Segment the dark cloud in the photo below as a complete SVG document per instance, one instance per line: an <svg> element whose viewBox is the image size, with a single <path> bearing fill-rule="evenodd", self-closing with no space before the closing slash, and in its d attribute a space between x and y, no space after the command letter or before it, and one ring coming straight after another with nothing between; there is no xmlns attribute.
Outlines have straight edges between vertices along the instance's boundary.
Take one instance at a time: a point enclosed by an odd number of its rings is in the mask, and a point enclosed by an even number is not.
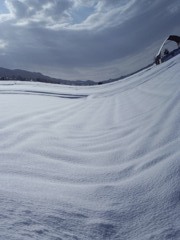
<svg viewBox="0 0 180 240"><path fill-rule="evenodd" d="M41 0L6 0L6 4L9 9L9 14L0 15L0 32L1 30L0 45L1 50L0 59L1 66L16 68L22 68L32 70L38 70L48 74L66 78L75 79L79 78L84 79L91 78L95 79L99 78L104 79L116 76L133 71L140 67L151 62L160 43L166 36L172 33L180 34L180 5L179 0L170 1L166 0L153 1L143 0L118 1L98 0L87 1L85 0L43 0L43 4ZM73 12L80 13L81 15L83 10L87 16L82 18L82 22L76 24Z"/></svg>

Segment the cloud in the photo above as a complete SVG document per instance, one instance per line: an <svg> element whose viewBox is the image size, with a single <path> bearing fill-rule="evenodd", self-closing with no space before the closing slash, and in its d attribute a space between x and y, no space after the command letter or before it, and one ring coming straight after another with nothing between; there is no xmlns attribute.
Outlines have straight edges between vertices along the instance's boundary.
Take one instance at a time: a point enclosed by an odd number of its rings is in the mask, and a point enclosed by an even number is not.
<svg viewBox="0 0 180 240"><path fill-rule="evenodd" d="M153 60L153 56L162 40L169 34L174 33L179 34L180 11L179 4L179 0L175 0L171 2L167 0L152 1L146 0L132 0L128 1L124 0L91 0L4 0L9 13L0 14L0 25L1 37L5 43L9 42L4 49L6 54L1 59L5 67L20 68L39 71L48 74L69 79L93 79L117 77L119 75L130 72L149 63Z"/></svg>
<svg viewBox="0 0 180 240"><path fill-rule="evenodd" d="M107 24L108 22L107 28L110 24L113 25L120 19L122 23L122 20L129 17L128 11L137 0L124 1L122 1L120 5L117 1L102 1L94 0L90 1L82 0L45 0L43 2L40 0L5 0L5 4L9 11L9 15L17 25L26 25L30 24L34 22L39 23L43 26L50 27L59 30L63 26L65 26L61 24L64 23L66 27L68 27L71 29L82 29L93 28L101 26L104 26L105 20ZM77 24L75 19L73 18L75 10L78 14L78 10L80 10L82 15L83 10L85 11L90 8L92 8L88 15L82 21Z"/></svg>
<svg viewBox="0 0 180 240"><path fill-rule="evenodd" d="M67 22L69 18L69 14L67 13L67 9L68 9L73 5L73 1L69 0L43 0L43 2L39 0L6 0L5 3L9 11L9 15L10 15L17 25L27 25L33 23L39 23L43 25L54 25L55 23L56 22L61 23L65 21L66 20Z"/></svg>
<svg viewBox="0 0 180 240"><path fill-rule="evenodd" d="M173 2L167 9L171 14L175 14L180 12L180 2L176 3L178 2Z"/></svg>
<svg viewBox="0 0 180 240"><path fill-rule="evenodd" d="M1 39L0 40L0 48L1 50L6 48L8 44L7 43L7 42Z"/></svg>

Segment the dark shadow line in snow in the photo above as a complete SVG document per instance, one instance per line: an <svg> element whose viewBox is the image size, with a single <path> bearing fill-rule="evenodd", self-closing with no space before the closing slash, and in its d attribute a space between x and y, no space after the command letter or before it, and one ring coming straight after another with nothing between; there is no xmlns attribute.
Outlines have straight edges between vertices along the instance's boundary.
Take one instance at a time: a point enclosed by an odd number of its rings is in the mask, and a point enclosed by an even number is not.
<svg viewBox="0 0 180 240"><path fill-rule="evenodd" d="M21 90L11 90L13 91L6 90L2 90L1 92L0 90L0 94L17 94L32 95L50 96L53 97L65 98L72 99L84 98L88 96L89 95L83 95L67 94L57 93L45 92L37 91Z"/></svg>

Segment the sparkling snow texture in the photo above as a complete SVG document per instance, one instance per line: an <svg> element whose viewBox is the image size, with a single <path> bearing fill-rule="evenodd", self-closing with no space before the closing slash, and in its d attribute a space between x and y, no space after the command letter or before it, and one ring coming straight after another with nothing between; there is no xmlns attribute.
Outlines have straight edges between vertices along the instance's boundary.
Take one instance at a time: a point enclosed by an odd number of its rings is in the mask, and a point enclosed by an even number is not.
<svg viewBox="0 0 180 240"><path fill-rule="evenodd" d="M64 86L38 83L8 82L0 82L0 239L5 240L98 240L180 240L180 56L177 57L159 66L154 66L124 80L104 85L85 87Z"/></svg>

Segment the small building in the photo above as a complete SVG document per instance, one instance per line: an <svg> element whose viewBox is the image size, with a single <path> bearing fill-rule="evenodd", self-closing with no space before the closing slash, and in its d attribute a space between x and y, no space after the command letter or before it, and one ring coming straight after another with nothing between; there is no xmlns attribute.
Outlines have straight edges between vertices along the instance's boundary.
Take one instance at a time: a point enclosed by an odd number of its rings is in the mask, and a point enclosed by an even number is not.
<svg viewBox="0 0 180 240"><path fill-rule="evenodd" d="M170 35L170 36L166 38L164 42L162 44L155 58L155 61L156 65L161 64L161 63L166 61L170 59L180 53L180 36L174 35ZM176 48L172 50L170 50L167 48L164 47L170 42L174 42L176 44Z"/></svg>

